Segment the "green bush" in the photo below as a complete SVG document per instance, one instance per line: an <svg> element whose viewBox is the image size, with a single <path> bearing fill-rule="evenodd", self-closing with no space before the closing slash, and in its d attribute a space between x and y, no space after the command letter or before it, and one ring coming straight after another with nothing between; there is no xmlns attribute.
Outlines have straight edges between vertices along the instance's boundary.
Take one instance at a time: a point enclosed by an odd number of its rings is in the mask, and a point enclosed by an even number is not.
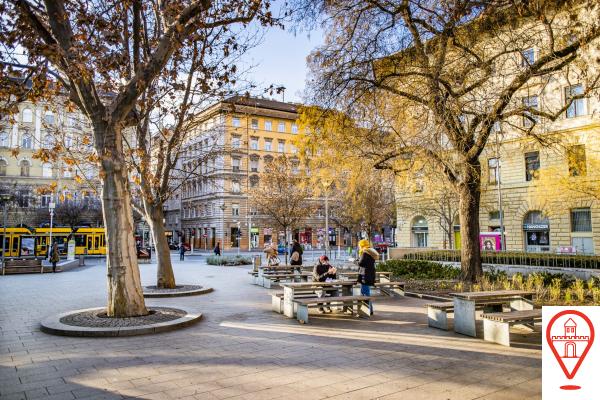
<svg viewBox="0 0 600 400"><path fill-rule="evenodd" d="M543 266L563 268L571 268L600 269L600 256L575 255L547 253L539 253L487 251L481 251L482 263L487 264L519 265L528 266ZM460 250L434 250L430 251L423 251L404 255L404 259L412 259L429 261L448 262L461 262L461 257Z"/></svg>
<svg viewBox="0 0 600 400"><path fill-rule="evenodd" d="M231 266L244 265L248 265L252 264L251 258L239 255L229 256L213 256L207 256L207 263L210 265L222 265Z"/></svg>
<svg viewBox="0 0 600 400"><path fill-rule="evenodd" d="M461 272L459 268L448 266L435 262L415 260L389 260L378 264L377 271L392 272L393 276L397 278L421 280L450 280L457 279Z"/></svg>

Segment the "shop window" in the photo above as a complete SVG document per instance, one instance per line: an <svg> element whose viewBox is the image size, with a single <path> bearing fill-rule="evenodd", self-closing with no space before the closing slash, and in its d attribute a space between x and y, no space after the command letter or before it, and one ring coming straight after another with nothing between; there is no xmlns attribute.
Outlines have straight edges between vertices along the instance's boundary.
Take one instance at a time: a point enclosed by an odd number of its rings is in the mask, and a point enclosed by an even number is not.
<svg viewBox="0 0 600 400"><path fill-rule="evenodd" d="M584 208L580 209L575 209L571 210L571 232L592 232L591 216L591 212L589 208Z"/></svg>
<svg viewBox="0 0 600 400"><path fill-rule="evenodd" d="M428 247L429 244L428 239L428 222L423 216L417 216L413 221L412 227L413 245L415 247Z"/></svg>
<svg viewBox="0 0 600 400"><path fill-rule="evenodd" d="M527 181L531 181L537 178L538 171L540 167L540 163L539 152L535 152L525 153L526 180Z"/></svg>
<svg viewBox="0 0 600 400"><path fill-rule="evenodd" d="M569 174L571 177L582 176L587 176L586 156L585 145L575 145L569 147L567 151L569 168Z"/></svg>
<svg viewBox="0 0 600 400"><path fill-rule="evenodd" d="M584 99L580 98L573 101L566 111L566 117L569 118L576 117L580 116L584 114ZM565 104L571 101L572 97L583 94L583 90L582 85L576 85L574 86L570 86L565 88Z"/></svg>

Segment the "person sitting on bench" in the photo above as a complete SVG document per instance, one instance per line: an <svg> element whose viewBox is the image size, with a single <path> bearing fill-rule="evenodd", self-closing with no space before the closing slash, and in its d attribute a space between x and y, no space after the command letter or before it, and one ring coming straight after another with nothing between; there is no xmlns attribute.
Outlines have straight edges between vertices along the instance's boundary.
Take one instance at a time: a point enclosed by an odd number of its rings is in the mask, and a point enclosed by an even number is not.
<svg viewBox="0 0 600 400"><path fill-rule="evenodd" d="M335 279L337 270L336 268L329 265L329 259L325 254L319 258L313 270L312 278L313 282L325 282L328 278ZM318 297L323 297L327 294L333 297L339 296L338 290L326 290L322 291L316 291ZM318 308L318 313L332 312L331 307L325 307L325 311L322 306ZM319 307L323 305L323 303L318 303Z"/></svg>

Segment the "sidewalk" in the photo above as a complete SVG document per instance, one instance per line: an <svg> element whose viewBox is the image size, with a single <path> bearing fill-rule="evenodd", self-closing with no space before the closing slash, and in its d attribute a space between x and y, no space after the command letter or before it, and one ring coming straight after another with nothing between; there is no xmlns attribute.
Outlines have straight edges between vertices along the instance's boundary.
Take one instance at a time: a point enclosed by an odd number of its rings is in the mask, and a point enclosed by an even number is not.
<svg viewBox="0 0 600 400"><path fill-rule="evenodd" d="M73 338L47 335L39 331L39 321L49 315L72 310L106 305L106 264L91 264L60 274L0 276L0 399L30 399L40 397L48 399L116 399L129 398L152 399L318 399L328 397L339 399L541 399L541 332L515 338L515 347L509 348L446 331L429 328L423 299L409 298L401 300L378 298L374 301L375 317L369 321L337 314L311 314L311 324L305 326L272 311L267 289L251 285L247 273L251 267L209 267L201 257L181 262L174 258L173 265L178 284L205 284L214 288L214 292L202 296L147 300L146 305L192 306L204 314L202 321L186 329L157 335L113 339ZM155 284L156 264L140 265L142 285Z"/></svg>

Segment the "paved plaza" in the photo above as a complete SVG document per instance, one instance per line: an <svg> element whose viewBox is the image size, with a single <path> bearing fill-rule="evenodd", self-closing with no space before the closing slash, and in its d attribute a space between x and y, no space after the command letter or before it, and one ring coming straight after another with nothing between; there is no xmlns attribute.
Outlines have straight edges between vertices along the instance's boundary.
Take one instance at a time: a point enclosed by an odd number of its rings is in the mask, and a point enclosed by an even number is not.
<svg viewBox="0 0 600 400"><path fill-rule="evenodd" d="M278 398L307 400L324 398L373 399L541 399L541 337L539 324L536 333L511 338L517 343L511 348L428 327L425 301L415 298L398 299L378 297L374 302L375 315L370 321L339 314L320 315L311 310L310 325L304 325L271 311L271 300L267 289L249 284L248 267L209 267L199 255L179 263L179 254L172 254L178 283L211 286L214 292L198 296L145 300L148 306L193 307L203 314L202 322L185 329L161 334L123 338L75 338L48 335L39 331L39 322L46 317L65 311L106 306L106 266L97 260L87 260L88 265L64 273L0 276L0 399L29 399L41 397L57 399L113 399L130 398L153 399L267 399ZM155 285L156 265L140 265L143 285Z"/></svg>

